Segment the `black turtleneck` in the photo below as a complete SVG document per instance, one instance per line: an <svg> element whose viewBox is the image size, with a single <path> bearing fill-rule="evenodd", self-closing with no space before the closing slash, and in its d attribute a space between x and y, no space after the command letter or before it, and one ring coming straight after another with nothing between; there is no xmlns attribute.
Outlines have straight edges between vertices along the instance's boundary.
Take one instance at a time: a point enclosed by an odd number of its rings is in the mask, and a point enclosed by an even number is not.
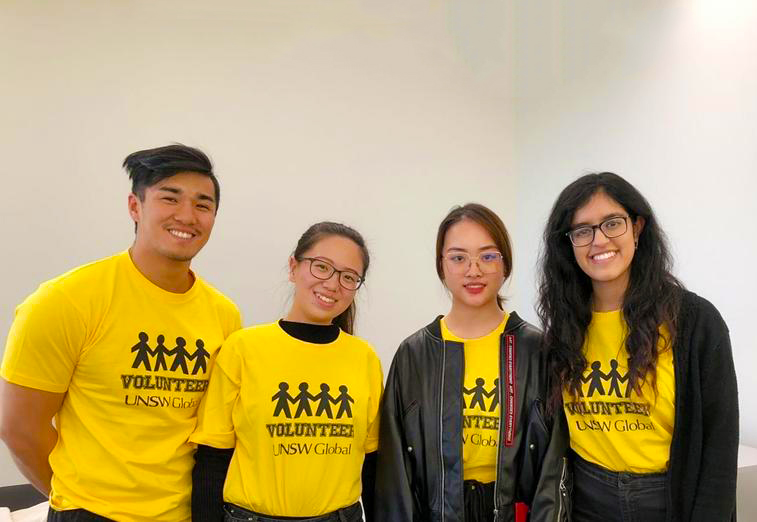
<svg viewBox="0 0 757 522"><path fill-rule="evenodd" d="M289 321L282 319L278 321L279 326L289 335L301 341L317 344L326 344L334 341L339 337L340 328L336 325L321 325Z"/></svg>

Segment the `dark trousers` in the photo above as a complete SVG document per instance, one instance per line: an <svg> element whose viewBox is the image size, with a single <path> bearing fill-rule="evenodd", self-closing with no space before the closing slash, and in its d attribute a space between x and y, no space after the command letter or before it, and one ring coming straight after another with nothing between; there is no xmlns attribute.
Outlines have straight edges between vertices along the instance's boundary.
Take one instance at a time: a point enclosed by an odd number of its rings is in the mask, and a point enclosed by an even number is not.
<svg viewBox="0 0 757 522"><path fill-rule="evenodd" d="M50 508L48 512L48 516L47 518L48 522L113 522L109 519L82 509L77 509L62 511L58 511Z"/></svg>
<svg viewBox="0 0 757 522"><path fill-rule="evenodd" d="M666 473L641 474L626 472L614 472L584 460L574 454L573 477L573 504L572 517L573 522L664 522L666 515L667 483Z"/></svg>
<svg viewBox="0 0 757 522"><path fill-rule="evenodd" d="M326 514L313 517L282 517L278 518L274 516L259 514L229 503L225 504L224 509L225 513L224 518L224 522L285 522L295 520L302 522L363 522L362 509L359 502L348 507Z"/></svg>
<svg viewBox="0 0 757 522"><path fill-rule="evenodd" d="M492 522L494 519L494 483L483 483L473 480L464 481L464 508L465 514L464 518L465 522Z"/></svg>

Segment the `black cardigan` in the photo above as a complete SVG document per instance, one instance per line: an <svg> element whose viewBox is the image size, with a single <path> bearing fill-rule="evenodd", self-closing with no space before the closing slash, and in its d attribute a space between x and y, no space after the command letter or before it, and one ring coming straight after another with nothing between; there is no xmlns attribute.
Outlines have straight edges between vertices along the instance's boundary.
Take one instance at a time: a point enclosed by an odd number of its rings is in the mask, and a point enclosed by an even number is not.
<svg viewBox="0 0 757 522"><path fill-rule="evenodd" d="M727 522L736 518L736 488L739 427L737 386L728 329L720 314L711 303L693 293L685 291L682 300L674 349L675 389L675 421L668 474L670 496L667 520L674 522Z"/></svg>

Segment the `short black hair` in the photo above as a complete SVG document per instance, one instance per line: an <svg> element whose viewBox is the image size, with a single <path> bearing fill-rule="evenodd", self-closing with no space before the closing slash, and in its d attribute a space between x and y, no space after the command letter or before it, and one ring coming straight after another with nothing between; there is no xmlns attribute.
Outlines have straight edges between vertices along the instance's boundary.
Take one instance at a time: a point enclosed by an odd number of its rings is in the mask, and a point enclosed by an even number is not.
<svg viewBox="0 0 757 522"><path fill-rule="evenodd" d="M206 154L199 149L176 143L166 146L134 152L128 155L124 160L122 165L128 173L132 183L132 192L144 202L145 189L165 179L182 172L193 172L205 175L211 179L214 187L216 213L220 202L220 188L219 183L213 171L212 163Z"/></svg>

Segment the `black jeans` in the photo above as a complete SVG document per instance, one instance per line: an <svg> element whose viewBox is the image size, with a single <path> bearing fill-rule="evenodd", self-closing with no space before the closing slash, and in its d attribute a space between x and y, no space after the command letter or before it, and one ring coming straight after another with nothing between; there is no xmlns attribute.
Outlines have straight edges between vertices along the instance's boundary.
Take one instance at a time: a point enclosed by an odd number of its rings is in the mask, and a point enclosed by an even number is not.
<svg viewBox="0 0 757 522"><path fill-rule="evenodd" d="M494 483L483 483L473 480L464 481L464 500L465 522L492 522L494 519Z"/></svg>
<svg viewBox="0 0 757 522"><path fill-rule="evenodd" d="M584 460L574 454L573 471L573 504L572 517L573 522L664 522L666 515L667 483L666 473L641 474L626 472L614 472Z"/></svg>
<svg viewBox="0 0 757 522"><path fill-rule="evenodd" d="M358 502L350 506L327 514L307 518L293 517L287 517L277 518L273 516L256 513L227 502L224 507L225 512L224 517L224 522L285 522L296 520L302 522L361 522L363 521L361 504Z"/></svg>
<svg viewBox="0 0 757 522"><path fill-rule="evenodd" d="M82 509L76 509L63 511L59 511L49 508L47 520L49 522L113 522L109 519Z"/></svg>

